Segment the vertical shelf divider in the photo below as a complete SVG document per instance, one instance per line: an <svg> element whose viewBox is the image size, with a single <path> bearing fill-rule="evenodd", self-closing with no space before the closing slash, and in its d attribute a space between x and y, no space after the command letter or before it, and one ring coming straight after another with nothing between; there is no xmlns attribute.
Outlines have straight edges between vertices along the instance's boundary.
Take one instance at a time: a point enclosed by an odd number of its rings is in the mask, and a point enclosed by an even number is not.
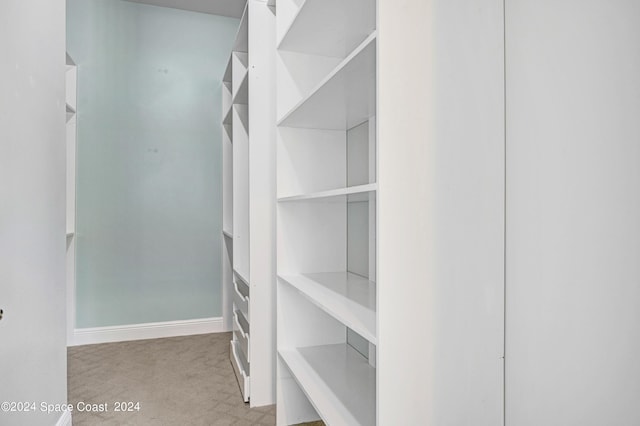
<svg viewBox="0 0 640 426"><path fill-rule="evenodd" d="M229 330L233 330L230 348L230 358L245 402L249 402L252 407L275 404L275 349L275 309L273 297L275 282L275 270L272 266L275 258L275 160L275 137L275 18L273 7L260 0L248 0L241 19L228 64L223 77L223 138L223 241L225 258L223 268L224 318Z"/></svg>

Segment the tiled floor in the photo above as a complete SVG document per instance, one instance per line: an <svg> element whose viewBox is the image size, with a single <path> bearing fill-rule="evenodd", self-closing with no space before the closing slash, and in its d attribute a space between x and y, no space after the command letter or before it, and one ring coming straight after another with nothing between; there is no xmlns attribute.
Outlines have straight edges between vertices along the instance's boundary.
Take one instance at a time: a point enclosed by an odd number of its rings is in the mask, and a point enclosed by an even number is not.
<svg viewBox="0 0 640 426"><path fill-rule="evenodd" d="M74 347L68 348L68 401L74 405L73 426L92 425L208 425L275 425L275 406L252 409L242 401L239 389L228 357L230 333L214 334ZM79 401L88 404L107 404L108 411L91 413L77 411ZM125 412L114 411L118 402L139 403L139 411Z"/></svg>

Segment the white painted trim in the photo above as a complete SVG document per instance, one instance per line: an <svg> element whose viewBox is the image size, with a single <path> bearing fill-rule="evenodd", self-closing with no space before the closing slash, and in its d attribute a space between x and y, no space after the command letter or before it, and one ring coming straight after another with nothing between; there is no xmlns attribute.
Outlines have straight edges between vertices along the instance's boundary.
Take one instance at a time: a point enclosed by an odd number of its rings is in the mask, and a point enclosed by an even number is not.
<svg viewBox="0 0 640 426"><path fill-rule="evenodd" d="M72 413L69 411L64 411L56 423L55 426L72 426Z"/></svg>
<svg viewBox="0 0 640 426"><path fill-rule="evenodd" d="M224 323L222 317L200 319L149 323L128 325L75 329L73 337L67 346L73 346L93 344L137 340L172 337L223 332L230 331L225 329Z"/></svg>

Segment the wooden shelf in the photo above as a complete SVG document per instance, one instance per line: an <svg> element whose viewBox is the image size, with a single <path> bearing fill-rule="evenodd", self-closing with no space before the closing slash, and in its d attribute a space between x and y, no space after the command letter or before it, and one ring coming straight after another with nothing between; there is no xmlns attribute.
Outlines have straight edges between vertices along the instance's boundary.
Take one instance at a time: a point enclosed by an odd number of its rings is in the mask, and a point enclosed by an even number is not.
<svg viewBox="0 0 640 426"><path fill-rule="evenodd" d="M286 202L310 200L353 195L376 191L377 189L377 183L368 184L349 187L312 193L278 198L278 202Z"/></svg>
<svg viewBox="0 0 640 426"><path fill-rule="evenodd" d="M314 273L278 276L280 279L298 290L313 303L372 343L377 345L376 320L376 284L361 276L348 272L326 272L322 273Z"/></svg>
<svg viewBox="0 0 640 426"><path fill-rule="evenodd" d="M344 344L336 344L292 349L280 349L279 355L291 372L295 380L306 395L326 424L333 425L376 425L376 369L370 366L365 358L348 345Z"/></svg>
<svg viewBox="0 0 640 426"><path fill-rule="evenodd" d="M294 14L288 26L279 37L278 49L288 51L298 52L323 56L343 58L356 46L375 30L376 22L376 0L306 0Z"/></svg>
<svg viewBox="0 0 640 426"><path fill-rule="evenodd" d="M376 113L376 33L374 32L332 71L308 96L303 99L279 120L278 125L282 126L336 130L347 130L365 121Z"/></svg>

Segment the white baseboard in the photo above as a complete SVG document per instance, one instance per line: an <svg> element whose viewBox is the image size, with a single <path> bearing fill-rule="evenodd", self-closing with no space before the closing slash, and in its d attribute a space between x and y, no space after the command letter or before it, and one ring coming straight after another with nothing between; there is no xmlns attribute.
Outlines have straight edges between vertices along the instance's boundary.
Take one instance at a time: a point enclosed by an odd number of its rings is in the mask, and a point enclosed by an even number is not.
<svg viewBox="0 0 640 426"><path fill-rule="evenodd" d="M200 319L162 322L116 326L74 329L72 341L68 342L68 346L73 346L115 342L171 337L203 334L225 332L224 322L222 317Z"/></svg>
<svg viewBox="0 0 640 426"><path fill-rule="evenodd" d="M72 426L72 415L70 411L64 411L56 423L55 426Z"/></svg>

